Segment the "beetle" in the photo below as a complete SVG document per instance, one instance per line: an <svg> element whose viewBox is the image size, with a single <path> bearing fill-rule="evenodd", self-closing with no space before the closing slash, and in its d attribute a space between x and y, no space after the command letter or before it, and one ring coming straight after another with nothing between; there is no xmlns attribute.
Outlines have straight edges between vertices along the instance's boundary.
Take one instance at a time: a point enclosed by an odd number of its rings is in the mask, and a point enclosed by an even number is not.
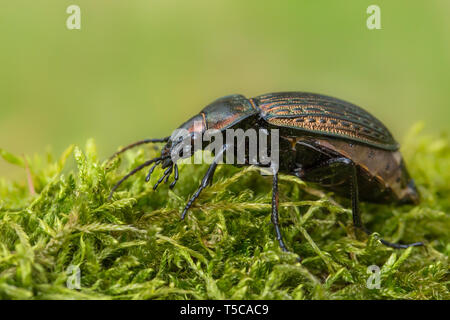
<svg viewBox="0 0 450 320"><path fill-rule="evenodd" d="M197 135L202 134L208 129L216 129L224 134L227 129L239 128L270 129L279 129L279 147L282 152L278 171L272 175L272 208L271 219L280 248L284 251L288 251L280 230L278 210L278 173L292 175L340 195L351 199L354 226L369 235L373 233L362 224L359 206L359 200L377 203L418 204L419 194L414 182L410 177L399 149L399 145L388 130L379 120L363 109L351 103L329 96L304 92L281 92L262 95L248 99L242 95L231 95L220 98L205 107L201 112L182 124L179 128L187 130L192 143ZM150 160L137 167L121 179L111 190L110 198L118 187L128 178L144 168L153 164L146 178L147 183L156 166L161 165L165 172L153 187L156 191L159 184L174 174L174 179L169 188L174 188L179 176L177 163L172 161L170 154L180 142L179 136L173 135L160 139L148 139L136 142L115 153L113 157L139 145L150 143L166 143L161 150L161 156ZM225 143L210 165L197 190L188 201L180 217L184 219L189 209L205 188L211 183L220 157L228 146ZM404 248L423 245L422 241L406 244L392 243L380 238L382 244L395 248Z"/></svg>

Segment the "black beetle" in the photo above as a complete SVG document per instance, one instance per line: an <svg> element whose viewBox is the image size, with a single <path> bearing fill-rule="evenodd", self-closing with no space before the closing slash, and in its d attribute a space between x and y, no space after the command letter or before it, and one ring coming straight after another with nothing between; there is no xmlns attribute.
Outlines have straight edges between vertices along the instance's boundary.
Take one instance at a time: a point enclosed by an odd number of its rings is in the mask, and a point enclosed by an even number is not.
<svg viewBox="0 0 450 320"><path fill-rule="evenodd" d="M324 95L299 92L282 92L268 94L249 99L241 95L233 95L220 98L206 107L198 114L179 127L188 131L191 139L209 129L217 129L224 133L226 129L239 128L269 129L274 128L279 129L281 157L278 171L285 174L294 175L305 181L314 183L326 189L351 199L354 225L366 233L371 234L363 225L360 217L359 200L381 203L418 204L419 196L413 180L409 175L399 151L399 146L385 126L377 119L361 108L348 102ZM146 179L148 181L155 167L160 164L166 170L154 187L155 190L163 180L167 181L174 171L174 180L170 186L172 189L178 179L178 165L172 162L170 154L180 141L170 137L160 139L149 139L134 143L114 154L115 156L135 146L155 142L166 142L160 157L147 161L129 173L114 186L110 197L123 181L143 168L153 164ZM273 177L272 210L271 217L281 249L287 251L280 231L278 213L278 172ZM186 205L182 214L182 220L203 189L211 183L218 163L213 160L198 189ZM391 243L381 239L382 243L390 247L401 248L423 245L422 241L409 244Z"/></svg>

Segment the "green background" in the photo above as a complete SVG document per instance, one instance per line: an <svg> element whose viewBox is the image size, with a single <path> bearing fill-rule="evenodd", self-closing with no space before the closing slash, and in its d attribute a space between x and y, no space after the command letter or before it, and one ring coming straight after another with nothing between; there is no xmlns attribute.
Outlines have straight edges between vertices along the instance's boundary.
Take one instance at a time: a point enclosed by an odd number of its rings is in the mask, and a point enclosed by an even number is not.
<svg viewBox="0 0 450 320"><path fill-rule="evenodd" d="M0 147L17 154L44 153L49 146L57 153L72 143L84 144L87 138L95 137L102 156L110 155L120 145L143 138L167 136L181 123L217 97L233 93L240 93L249 96L278 91L309 91L331 95L353 102L367 109L385 123L400 142L408 128L418 121L424 120L429 131L441 131L447 129L450 116L450 1L272 1L210 0L173 1L167 0L111 1L101 0L45 1L14 1L2 1L0 15ZM66 7L75 3L81 7L81 30L67 30L66 25ZM382 30L367 30L367 7L372 4L380 5ZM0 176L25 177L22 171L0 160Z"/></svg>

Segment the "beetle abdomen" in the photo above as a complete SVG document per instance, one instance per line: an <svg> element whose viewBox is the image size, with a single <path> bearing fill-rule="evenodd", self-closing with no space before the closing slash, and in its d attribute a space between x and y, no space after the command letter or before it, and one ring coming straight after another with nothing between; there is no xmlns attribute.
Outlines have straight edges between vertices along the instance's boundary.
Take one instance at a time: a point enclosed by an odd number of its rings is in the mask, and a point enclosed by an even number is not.
<svg viewBox="0 0 450 320"><path fill-rule="evenodd" d="M379 120L361 108L348 102L331 97L312 93L294 92L284 92L262 95L251 100L261 111L264 120L275 126L291 128L321 135L336 137L355 141L386 150L398 150L398 144L389 131Z"/></svg>

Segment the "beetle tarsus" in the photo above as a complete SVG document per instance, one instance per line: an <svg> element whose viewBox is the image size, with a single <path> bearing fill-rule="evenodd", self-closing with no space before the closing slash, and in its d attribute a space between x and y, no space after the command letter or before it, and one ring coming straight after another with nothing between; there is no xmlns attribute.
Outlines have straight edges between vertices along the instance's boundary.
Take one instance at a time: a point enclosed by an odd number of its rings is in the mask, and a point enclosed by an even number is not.
<svg viewBox="0 0 450 320"><path fill-rule="evenodd" d="M148 182L149 182L152 174L155 169L161 162L162 161L159 161L155 162L153 166L150 169L146 177L145 181Z"/></svg>
<svg viewBox="0 0 450 320"><path fill-rule="evenodd" d="M177 164L174 164L174 180L169 186L170 189L173 189L177 182L179 177L179 173Z"/></svg>
<svg viewBox="0 0 450 320"><path fill-rule="evenodd" d="M199 196L202 191L207 187L209 183L212 179L216 168L218 163L214 161L209 167L207 172L203 178L201 183L198 189L194 195L192 196L186 205L183 211L181 216L181 220L184 220L185 216L186 216L187 212L194 202Z"/></svg>
<svg viewBox="0 0 450 320"><path fill-rule="evenodd" d="M206 186L202 183L196 192L190 199L186 205L183 211L181 216L181 220L184 220L187 213L187 212L194 202L199 196L201 192Z"/></svg>
<svg viewBox="0 0 450 320"><path fill-rule="evenodd" d="M422 242L417 242L408 244L392 243L387 241L383 239L380 239L380 242L387 246L398 249L405 249L411 247L422 246L425 244Z"/></svg>
<svg viewBox="0 0 450 320"><path fill-rule="evenodd" d="M186 216L187 212L194 202L199 196L202 191L212 182L214 174L218 164L219 159L221 159L223 152L227 149L228 145L224 145L220 152L216 155L213 161L209 167L205 175L202 180L201 184L196 192L190 199L186 205L183 211L181 216L181 220L184 220L185 216Z"/></svg>

